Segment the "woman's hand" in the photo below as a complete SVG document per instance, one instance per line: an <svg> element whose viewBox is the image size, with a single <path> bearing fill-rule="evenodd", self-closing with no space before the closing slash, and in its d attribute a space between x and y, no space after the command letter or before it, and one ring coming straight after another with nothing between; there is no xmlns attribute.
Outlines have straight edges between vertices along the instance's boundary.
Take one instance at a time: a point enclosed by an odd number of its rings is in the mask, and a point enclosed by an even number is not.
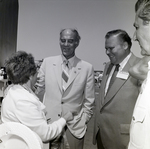
<svg viewBox="0 0 150 149"><path fill-rule="evenodd" d="M131 76L132 76L137 79L142 80L142 81L145 80L146 76L147 76L148 68L148 63L150 60L150 56L146 56L142 58L137 64L130 68L129 72Z"/></svg>
<svg viewBox="0 0 150 149"><path fill-rule="evenodd" d="M66 121L67 122L73 120L73 114L70 112L68 112L63 115L62 116Z"/></svg>

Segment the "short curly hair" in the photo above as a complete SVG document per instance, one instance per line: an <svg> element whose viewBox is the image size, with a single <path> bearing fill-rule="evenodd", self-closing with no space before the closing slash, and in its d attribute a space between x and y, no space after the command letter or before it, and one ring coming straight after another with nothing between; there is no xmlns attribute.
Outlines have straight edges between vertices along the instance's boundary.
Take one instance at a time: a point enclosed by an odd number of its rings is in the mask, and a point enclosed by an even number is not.
<svg viewBox="0 0 150 149"><path fill-rule="evenodd" d="M20 85L27 83L29 81L30 77L34 75L36 72L36 66L34 60L34 56L33 58L32 54L29 54L24 51L18 51L12 55L9 59L5 61L6 72L10 81L14 84L22 84Z"/></svg>

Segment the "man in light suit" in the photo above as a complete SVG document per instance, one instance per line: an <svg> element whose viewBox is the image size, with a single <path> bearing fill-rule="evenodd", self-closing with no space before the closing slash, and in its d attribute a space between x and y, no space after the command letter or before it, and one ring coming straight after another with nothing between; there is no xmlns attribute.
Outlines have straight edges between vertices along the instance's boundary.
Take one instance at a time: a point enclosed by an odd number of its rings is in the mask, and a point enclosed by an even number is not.
<svg viewBox="0 0 150 149"><path fill-rule="evenodd" d="M35 85L36 90L34 92L38 94L44 87L45 91L44 100L43 100L47 110L47 119L50 119L50 123L58 119L63 115L69 111L72 111L74 114L74 119L67 124L67 126L62 135L59 139L57 137L58 142L64 142L64 149L83 149L84 137L87 129L87 125L93 113L93 104L95 99L94 86L94 72L93 67L91 64L80 59L75 56L75 49L79 46L80 37L78 31L74 29L65 29L60 32L60 46L62 54L61 55L45 58L40 68L39 73L37 77L37 81ZM67 67L67 70L63 70ZM57 144L60 148L59 143ZM51 147L53 144L51 142Z"/></svg>
<svg viewBox="0 0 150 149"><path fill-rule="evenodd" d="M128 144L129 138L129 128L131 120L133 110L139 91L138 87L140 82L136 79L130 76L128 72L129 68L139 61L139 59L131 53L130 49L132 45L131 39L127 33L123 30L117 29L119 30L113 30L107 33L105 37L105 43L106 53L111 61L106 64L104 71L98 98L96 101L96 111L94 129L94 139L93 143L96 144L96 140L98 149L126 149ZM113 75L116 72L115 80L111 84ZM119 65L119 70L115 71L115 67Z"/></svg>

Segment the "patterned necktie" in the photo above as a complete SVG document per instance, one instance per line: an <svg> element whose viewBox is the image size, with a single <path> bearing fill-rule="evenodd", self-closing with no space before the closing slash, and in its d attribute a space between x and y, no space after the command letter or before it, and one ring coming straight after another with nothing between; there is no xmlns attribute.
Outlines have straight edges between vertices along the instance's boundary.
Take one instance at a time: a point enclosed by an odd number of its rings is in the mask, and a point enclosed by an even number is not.
<svg viewBox="0 0 150 149"><path fill-rule="evenodd" d="M108 91L114 82L116 78L116 76L119 70L120 65L118 64L117 64L114 71L110 81Z"/></svg>
<svg viewBox="0 0 150 149"><path fill-rule="evenodd" d="M69 79L69 66L68 65L69 61L66 60L63 64L62 71L62 79L63 87L62 85L63 89L64 90L67 88L65 87Z"/></svg>

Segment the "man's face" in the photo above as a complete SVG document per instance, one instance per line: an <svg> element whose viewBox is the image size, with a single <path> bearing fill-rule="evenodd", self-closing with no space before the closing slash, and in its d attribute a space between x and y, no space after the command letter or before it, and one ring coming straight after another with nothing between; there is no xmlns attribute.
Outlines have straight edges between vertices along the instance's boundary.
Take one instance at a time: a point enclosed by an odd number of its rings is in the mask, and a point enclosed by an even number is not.
<svg viewBox="0 0 150 149"><path fill-rule="evenodd" d="M114 35L112 36L107 39L106 38L105 45L106 53L108 56L111 62L111 63L115 64L119 64L126 56L124 46L123 44L125 44L121 41L120 41L118 36L116 35Z"/></svg>
<svg viewBox="0 0 150 149"><path fill-rule="evenodd" d="M141 53L143 56L146 55L150 55L150 22L148 21L144 21L143 23L143 20L136 15L134 24L135 30L136 28L133 38L134 40L139 42L140 48L141 46Z"/></svg>
<svg viewBox="0 0 150 149"><path fill-rule="evenodd" d="M76 40L76 34L69 29L67 29L63 31L61 36L60 39L60 45L62 53L64 56L65 57L68 59L74 56L75 54L75 50L78 45L78 42Z"/></svg>

